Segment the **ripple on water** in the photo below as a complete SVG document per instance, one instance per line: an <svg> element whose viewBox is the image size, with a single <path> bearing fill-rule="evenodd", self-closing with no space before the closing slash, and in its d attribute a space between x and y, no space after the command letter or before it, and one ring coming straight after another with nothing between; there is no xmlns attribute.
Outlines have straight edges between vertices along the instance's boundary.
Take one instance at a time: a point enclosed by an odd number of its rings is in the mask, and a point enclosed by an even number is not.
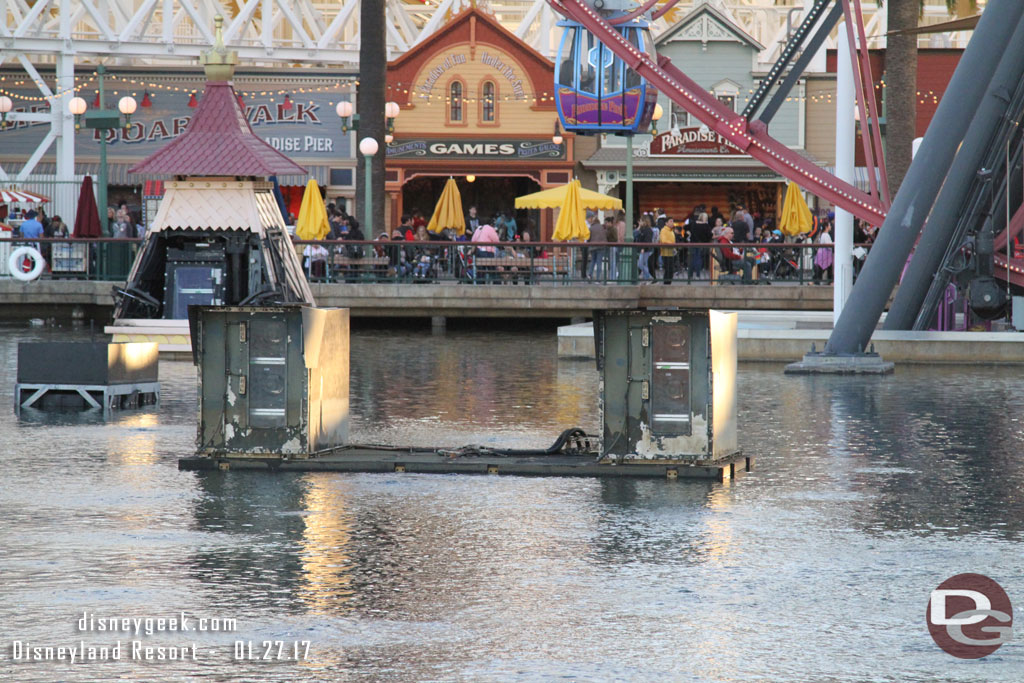
<svg viewBox="0 0 1024 683"><path fill-rule="evenodd" d="M195 448L195 369L190 363L161 363L163 401L159 410L124 413L107 422L92 417L0 414L6 468L0 493L0 566L6 599L0 602L5 637L57 645L77 643L76 621L84 611L109 616L187 615L237 619L237 631L198 634L202 665L89 664L78 667L0 662L0 679L35 681L120 678L177 681L188 673L207 680L505 680L894 681L1017 681L1024 662L1016 644L968 667L939 652L925 633L923 615L928 592L954 572L989 573L1017 600L1024 595L1024 558L1019 551L1024 513L1024 441L1018 407L1024 378L1001 370L900 367L892 378L785 378L776 365L740 366L740 445L758 460L755 473L726 485L685 482L396 475L178 473L175 460ZM594 364L556 360L554 333L355 332L352 341L353 438L363 442L448 446L470 443L543 448L568 425L598 429ZM310 640L311 660L300 665L231 661L234 641ZM55 338L53 330L0 327L0 379L12 386L18 341ZM147 644L183 644L194 637L144 636Z"/></svg>

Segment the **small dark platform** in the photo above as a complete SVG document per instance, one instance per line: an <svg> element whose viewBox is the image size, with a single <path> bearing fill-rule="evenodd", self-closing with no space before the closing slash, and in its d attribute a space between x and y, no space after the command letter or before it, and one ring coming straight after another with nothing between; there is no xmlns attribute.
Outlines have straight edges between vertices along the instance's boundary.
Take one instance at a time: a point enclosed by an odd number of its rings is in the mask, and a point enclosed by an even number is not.
<svg viewBox="0 0 1024 683"><path fill-rule="evenodd" d="M740 454L712 463L693 464L664 462L616 464L612 462L598 462L593 454L498 455L483 453L470 454L464 453L453 454L431 450L397 450L366 447L344 447L312 458L286 459L271 457L187 457L179 460L179 469L189 471L228 470L369 472L374 473L493 474L529 476L555 476L677 478L701 479L721 481L731 479L751 470L754 459Z"/></svg>
<svg viewBox="0 0 1024 683"><path fill-rule="evenodd" d="M153 343L60 342L19 343L17 378L15 389L15 412L20 415L22 408L34 408L49 411L100 409L106 417L114 409L136 408L149 404L159 404L160 386L158 379L158 345Z"/></svg>

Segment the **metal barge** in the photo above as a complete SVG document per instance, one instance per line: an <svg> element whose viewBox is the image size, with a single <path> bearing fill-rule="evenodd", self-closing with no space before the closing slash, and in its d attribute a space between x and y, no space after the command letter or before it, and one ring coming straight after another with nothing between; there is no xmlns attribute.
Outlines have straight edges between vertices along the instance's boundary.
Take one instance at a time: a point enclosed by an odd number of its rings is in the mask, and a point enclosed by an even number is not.
<svg viewBox="0 0 1024 683"><path fill-rule="evenodd" d="M181 470L334 471L338 472L504 474L531 476L568 476L690 478L727 481L751 470L754 461L738 449L736 432L736 315L709 311L659 311L597 312L595 323L599 341L598 366L602 381L598 403L603 433L589 436L579 427L564 431L550 448L529 450L471 446L456 449L352 444L349 440L349 311L288 306L261 307L193 307L190 311L195 360L199 368L199 418L196 455L178 460Z"/></svg>

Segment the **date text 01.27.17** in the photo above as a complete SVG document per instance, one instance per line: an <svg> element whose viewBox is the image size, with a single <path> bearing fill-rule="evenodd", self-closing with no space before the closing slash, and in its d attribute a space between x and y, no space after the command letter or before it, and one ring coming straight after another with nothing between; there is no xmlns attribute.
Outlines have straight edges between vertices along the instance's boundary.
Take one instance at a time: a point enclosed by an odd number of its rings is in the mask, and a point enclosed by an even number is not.
<svg viewBox="0 0 1024 683"><path fill-rule="evenodd" d="M250 641L235 641L233 655L234 661L308 661L309 655L310 641L277 641L261 641L257 643Z"/></svg>

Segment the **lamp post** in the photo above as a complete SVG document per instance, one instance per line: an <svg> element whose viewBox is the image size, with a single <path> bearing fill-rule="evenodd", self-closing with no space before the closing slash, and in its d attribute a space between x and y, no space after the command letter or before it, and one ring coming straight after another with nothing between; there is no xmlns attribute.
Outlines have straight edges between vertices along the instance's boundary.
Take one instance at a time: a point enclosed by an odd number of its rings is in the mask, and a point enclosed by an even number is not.
<svg viewBox="0 0 1024 683"><path fill-rule="evenodd" d="M75 130L81 129L84 114L84 127L101 130L100 141L100 169L97 192L99 217L105 233L108 227L106 223L108 174L107 153L107 131L123 127L129 128L131 116L136 110L137 104L134 98L129 96L122 97L118 103L118 111L105 109L105 98L103 80L106 68L100 64L97 69L99 108L86 114L87 105L84 99L80 97L72 98L68 104L69 112L75 116ZM125 117L122 125L121 116Z"/></svg>
<svg viewBox="0 0 1024 683"><path fill-rule="evenodd" d="M634 153L632 132L625 135L627 144L626 165L625 233L622 240L627 243L632 243L633 239L632 233L634 217L633 159ZM621 272L624 280L631 283L636 281L636 265L631 248L625 248L626 256ZM663 117L663 109L660 104L656 104L652 116L653 123L651 130L652 137L657 135L657 122Z"/></svg>
<svg viewBox="0 0 1024 683"><path fill-rule="evenodd" d="M374 155L378 152L379 146L377 141L372 138L368 137L362 139L359 144L359 149L365 158L365 189L364 212L364 226L366 226L366 231L370 229L372 213L372 160ZM364 234L372 234L364 231Z"/></svg>
<svg viewBox="0 0 1024 683"><path fill-rule="evenodd" d="M360 115L355 113L352 103L348 101L339 101L335 108L336 114L342 119L342 130L344 134L350 130L359 131ZM367 184L365 194L366 201L369 202L372 196L370 184L371 180L371 158L378 151L379 145L373 138L364 138L359 144L359 148L366 158L366 169L365 178ZM393 140L393 135L395 127L395 119L400 115L400 105L390 100L385 106L385 133L384 138L385 144L390 144ZM364 226L364 234L371 234L369 220L371 213L368 205L364 212L364 216L367 222ZM372 152L365 151L364 146L372 143Z"/></svg>

